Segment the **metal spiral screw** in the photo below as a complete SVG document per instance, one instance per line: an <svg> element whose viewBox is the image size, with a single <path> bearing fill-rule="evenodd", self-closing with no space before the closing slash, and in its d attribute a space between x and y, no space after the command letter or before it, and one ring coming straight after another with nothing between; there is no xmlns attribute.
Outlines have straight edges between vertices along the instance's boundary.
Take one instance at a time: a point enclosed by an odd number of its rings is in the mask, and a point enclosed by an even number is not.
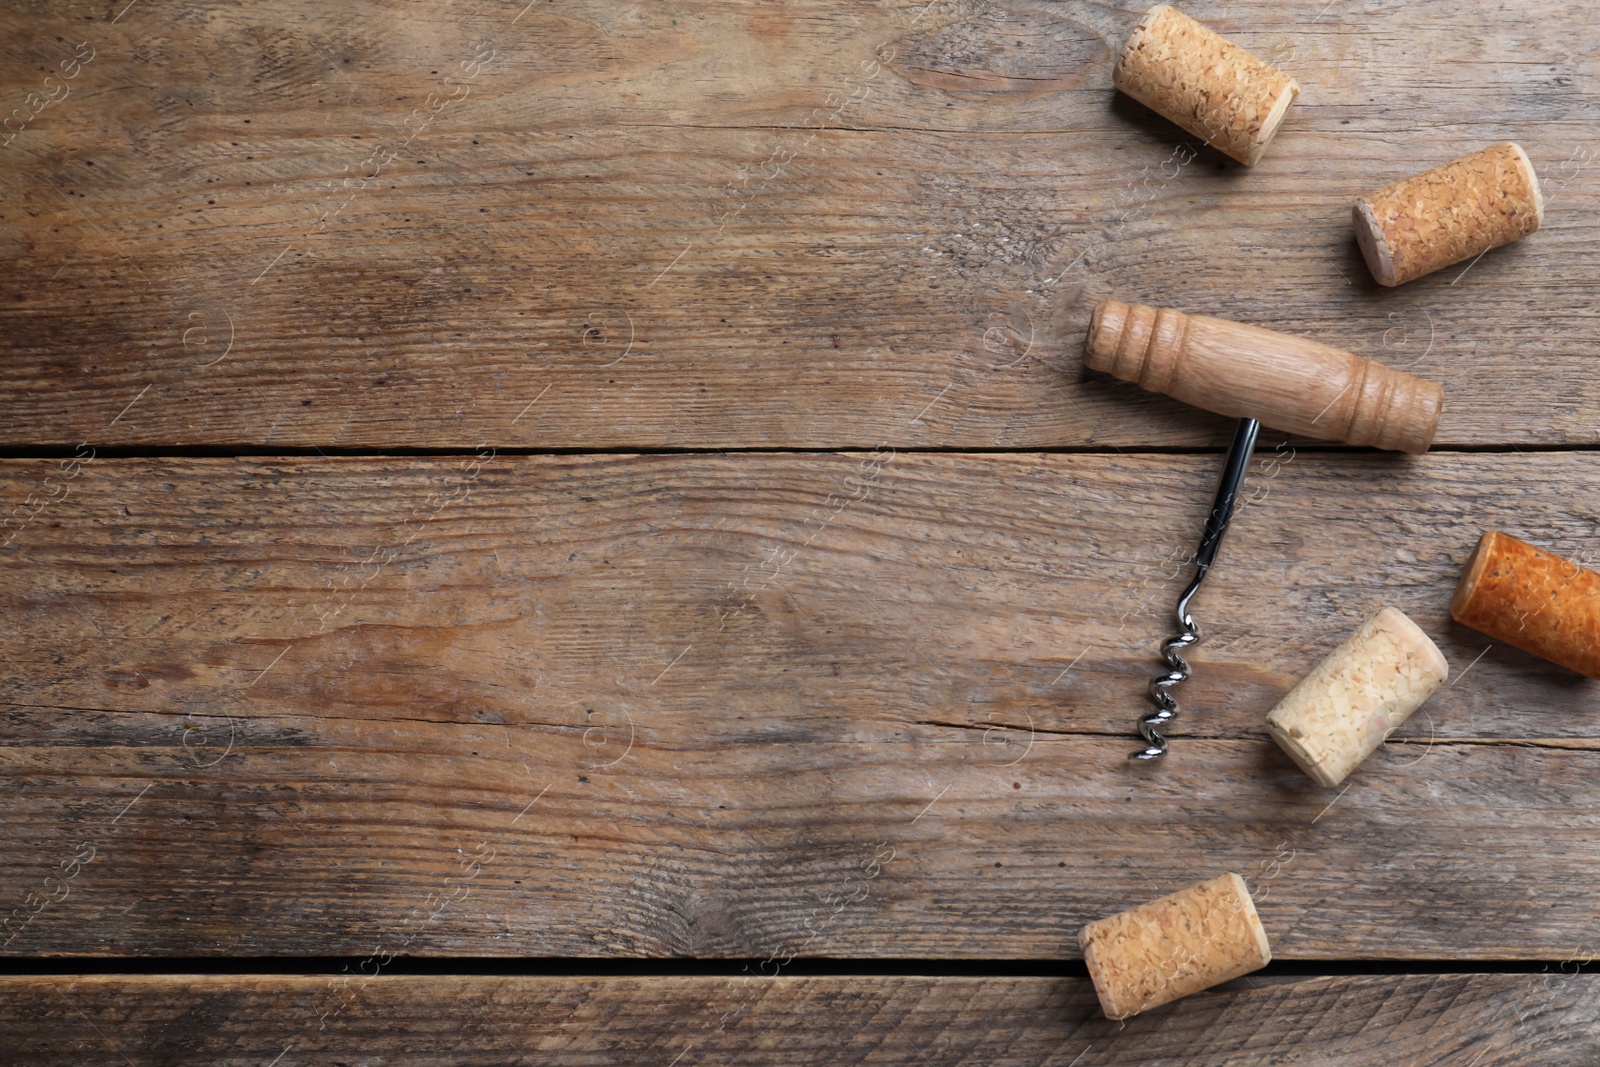
<svg viewBox="0 0 1600 1067"><path fill-rule="evenodd" d="M1154 760L1164 756L1167 750L1167 742L1161 731L1179 713L1179 704L1169 690L1190 678L1191 667L1180 652L1197 644L1203 636L1198 625L1188 611L1189 601L1199 589L1204 572L1196 575L1180 598L1175 613L1180 632L1162 643L1162 655L1171 670L1153 679L1149 687L1150 696L1157 706L1156 710L1147 714L1139 721L1138 730L1147 744L1143 750L1131 754L1130 758L1138 760Z"/></svg>
<svg viewBox="0 0 1600 1067"><path fill-rule="evenodd" d="M1148 690L1157 709L1140 718L1137 728L1147 747L1130 754L1130 759L1141 761L1159 760L1167 753L1168 744L1162 730L1178 715L1180 705L1169 690L1190 678L1191 668L1181 652L1197 644L1202 638L1201 630L1189 611L1189 606L1214 562L1224 534L1237 504L1239 491L1255 446L1260 423L1247 418L1239 422L1226 459L1214 502L1195 555L1195 575L1178 600L1175 611L1176 622L1180 632L1162 643L1162 656L1170 669L1152 681Z"/></svg>

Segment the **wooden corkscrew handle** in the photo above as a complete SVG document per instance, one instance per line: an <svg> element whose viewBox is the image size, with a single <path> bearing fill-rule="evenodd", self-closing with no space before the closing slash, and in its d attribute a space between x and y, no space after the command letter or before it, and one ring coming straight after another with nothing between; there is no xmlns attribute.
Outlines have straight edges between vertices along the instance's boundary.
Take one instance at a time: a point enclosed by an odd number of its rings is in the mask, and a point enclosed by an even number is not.
<svg viewBox="0 0 1600 1067"><path fill-rule="evenodd" d="M1436 431L1442 405L1440 385L1319 342L1215 318L1106 300L1094 312L1085 347L1086 365L1203 409L1239 418L1255 418L1268 427L1316 438L1411 453L1425 453Z"/></svg>

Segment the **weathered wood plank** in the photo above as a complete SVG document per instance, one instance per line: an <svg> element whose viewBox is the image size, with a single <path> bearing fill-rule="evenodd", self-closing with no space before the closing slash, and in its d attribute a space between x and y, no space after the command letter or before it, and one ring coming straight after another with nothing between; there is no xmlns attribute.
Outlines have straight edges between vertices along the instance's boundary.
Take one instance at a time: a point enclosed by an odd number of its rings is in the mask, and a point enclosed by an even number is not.
<svg viewBox="0 0 1600 1067"><path fill-rule="evenodd" d="M698 722L696 738L751 737L739 713L789 736L830 739L871 719L892 727L928 721L970 726L1032 723L1042 731L1123 734L1140 711L1218 472L1218 456L927 455L884 452L822 455L490 457L308 460L16 460L0 462L0 500L14 501L0 558L0 596L12 625L0 637L0 698L23 705L162 711L519 723L530 709L635 701L686 716L712 702L721 718ZM1393 456L1297 452L1265 442L1246 483L1245 502L1195 612L1205 630L1180 735L1264 738L1263 714L1318 658L1385 602L1402 608L1441 644L1458 681L1402 731L1402 737L1596 739L1593 684L1451 622L1446 608L1461 568L1483 528L1496 527L1593 566L1600 557L1600 455L1573 454ZM752 663L781 672L782 684L751 674Z"/></svg>
<svg viewBox="0 0 1600 1067"><path fill-rule="evenodd" d="M1596 443L1592 350L1600 337L1589 283L1600 242L1600 169L1593 165L1597 29L1550 1L1451 4L1197 3L1190 10L1287 67L1305 88L1269 158L1250 172L1191 152L1178 130L1109 91L1109 66L1134 11L1023 0L942 0L936 3L678 4L673 11L579 0L554 5L369 2L353 8L274 0L235 7L112 4L88 18L35 6L0 11L0 98L30 116L0 155L0 245L16 266L0 285L0 438L27 442L565 446L1011 447L1217 443L1223 422L1082 371L1077 353L1092 300L1112 295L1296 330L1441 380L1447 392L1441 443ZM1349 203L1374 185L1507 136L1523 142L1545 179L1550 208L1546 230L1473 266L1381 293L1365 274L1349 230Z"/></svg>
<svg viewBox="0 0 1600 1067"><path fill-rule="evenodd" d="M1593 788L1600 761L1592 750L1438 744L1425 759L1386 751L1341 795L1315 789L1266 742L1191 741L1163 774L1137 778L1125 767L1126 742L1072 736L1037 740L1021 760L998 768L981 744L917 730L900 740L819 743L673 744L639 732L589 732L585 713L511 727L306 720L268 724L204 717L78 714L13 717L4 754L6 951L20 955L442 955L1074 957L1083 923L1229 869L1247 877L1279 958L1567 959L1592 941L1600 905L1589 877L1597 862ZM77 737L45 745L24 731L33 722ZM197 754L197 728L216 745Z"/></svg>
<svg viewBox="0 0 1600 1067"><path fill-rule="evenodd" d="M1227 868L1250 877L1282 958L1569 958L1596 929L1596 743L1593 685L1445 622L1456 573L1483 525L1497 525L1573 556L1591 550L1599 506L1594 454L1384 456L1271 452L1197 612L1209 630L1169 764L1138 775L1124 761L1182 560L1208 505L1215 457L921 454L89 461L0 555L5 780L1 882L11 953L323 953L1070 957L1081 923ZM1397 603L1440 640L1457 679L1338 793L1313 787L1263 736L1261 716L1321 654L1381 602ZM37 461L0 463L7 498L42 484Z"/></svg>
<svg viewBox="0 0 1600 1067"><path fill-rule="evenodd" d="M844 1064L935 1063L1098 1067L1109 1064L1279 1065L1287 1062L1410 1065L1588 1065L1600 1054L1595 975L1449 975L1242 980L1119 1025L1100 1018L1092 990L1084 979L1012 978L742 978L164 977L0 978L0 1037L27 1063L120 1066L201 1061L225 1067L285 1067L352 1060L365 1064L465 1065L492 1062L589 1065L655 1063Z"/></svg>

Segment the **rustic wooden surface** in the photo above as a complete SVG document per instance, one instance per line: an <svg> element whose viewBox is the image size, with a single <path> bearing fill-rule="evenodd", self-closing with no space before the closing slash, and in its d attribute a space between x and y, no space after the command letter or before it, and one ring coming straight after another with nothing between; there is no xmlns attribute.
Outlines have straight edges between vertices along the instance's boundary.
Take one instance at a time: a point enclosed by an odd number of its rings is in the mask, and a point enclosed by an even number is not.
<svg viewBox="0 0 1600 1067"><path fill-rule="evenodd" d="M1596 444L1593 289L1600 224L1595 31L1552 0L1452 4L1199 1L1188 10L1297 77L1303 90L1265 160L1252 170L1227 162L1109 87L1112 55L1143 6L1004 0L784 4L689 0L665 8L587 0L327 4L262 0L239 6L94 0L71 10L20 3L0 14L0 101L55 94L0 153L0 243L14 267L0 285L0 439L19 442L296 446L769 447L1008 447L1193 445L1227 440L1222 421L1082 371L1078 348L1093 300L1107 295L1294 331L1440 380L1447 395L1441 444ZM1549 221L1533 238L1394 292L1380 292L1363 267L1348 218L1356 195L1502 138L1522 142L1545 182ZM72 80L43 83L81 42L94 54Z"/></svg>
<svg viewBox="0 0 1600 1067"><path fill-rule="evenodd" d="M1596 685L1451 623L1446 609L1458 569L1488 526L1593 565L1600 561L1595 276L1600 257L1599 30L1555 3L1198 0L1184 9L1295 76L1303 91L1263 163L1240 168L1109 88L1111 58L1144 5L1002 0L615 3L8 0L0 20L0 530L0 1044L32 1062L495 1062L1592 1063L1594 953L1600 924ZM1123 760L1231 424L1081 368L1082 334L1095 301L1111 296L1300 333L1443 383L1437 451L1415 460L1265 438L1239 519L1196 610L1206 631L1167 765L1135 772ZM1248 879L1278 958L1349 975L1259 975L1119 1027L1098 1018L1085 980L1007 975L1017 960L1073 960L1082 923L1231 868ZM1338 791L1315 788L1265 737L1262 716L1309 666L1381 603L1401 607L1441 644L1454 679ZM1545 185L1546 227L1523 242L1390 292L1369 279L1349 227L1355 196L1502 138L1526 147ZM886 973L804 978L393 975L396 957L734 957L769 975L795 957L852 957ZM39 959L157 971L162 955L238 960L239 974L39 975ZM262 974L261 957L331 957L352 979ZM989 976L893 976L889 959L965 959Z"/></svg>
<svg viewBox="0 0 1600 1067"><path fill-rule="evenodd" d="M1195 607L1206 630L1168 764L1148 774L1124 761L1215 471L1215 456L851 454L92 460L0 557L7 735L4 884L13 899L33 891L81 838L97 855L8 947L16 953L358 954L380 944L440 954L1073 957L1082 923L1227 869L1250 878L1279 958L1567 958L1594 936L1600 901L1587 874L1600 860L1592 802L1600 756L1593 684L1448 621L1449 595L1483 525L1502 527L1580 556L1600 519L1595 455L1291 454L1266 447L1218 570ZM1341 791L1318 789L1265 737L1264 713L1332 646L1382 603L1396 604L1439 641L1454 677ZM0 463L0 493L14 499L62 461ZM457 864L481 848L496 856L466 879Z"/></svg>
<svg viewBox="0 0 1600 1067"><path fill-rule="evenodd" d="M121 1067L197 1061L227 1067L293 1067L317 1063L463 1065L489 1062L561 1065L767 1063L1069 1065L1249 1065L1368 1063L1489 1067L1591 1065L1600 1051L1597 977L1556 972L1530 975L1442 975L1245 979L1120 1024L1101 1018L1088 980L1043 978L526 978L178 976L0 979L0 1038L28 1064Z"/></svg>

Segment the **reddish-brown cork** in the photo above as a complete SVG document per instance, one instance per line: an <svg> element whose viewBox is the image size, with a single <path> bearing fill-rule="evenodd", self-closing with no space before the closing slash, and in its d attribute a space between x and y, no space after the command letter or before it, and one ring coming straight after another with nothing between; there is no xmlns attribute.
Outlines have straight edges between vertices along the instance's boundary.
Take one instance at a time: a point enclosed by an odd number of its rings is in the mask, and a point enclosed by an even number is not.
<svg viewBox="0 0 1600 1067"><path fill-rule="evenodd" d="M1385 286L1397 286L1536 232L1542 222L1543 202L1534 168L1522 148L1506 141L1396 183L1357 201L1353 213L1355 230L1361 250L1375 279Z"/></svg>
<svg viewBox="0 0 1600 1067"><path fill-rule="evenodd" d="M1600 679L1600 574L1496 530L1483 534L1464 571L1451 604L1451 615L1459 622L1490 637L1591 678Z"/></svg>
<svg viewBox="0 0 1600 1067"><path fill-rule="evenodd" d="M1275 134L1299 88L1295 80L1167 4L1151 8L1134 29L1112 74L1115 87L1246 166L1256 164Z"/></svg>

